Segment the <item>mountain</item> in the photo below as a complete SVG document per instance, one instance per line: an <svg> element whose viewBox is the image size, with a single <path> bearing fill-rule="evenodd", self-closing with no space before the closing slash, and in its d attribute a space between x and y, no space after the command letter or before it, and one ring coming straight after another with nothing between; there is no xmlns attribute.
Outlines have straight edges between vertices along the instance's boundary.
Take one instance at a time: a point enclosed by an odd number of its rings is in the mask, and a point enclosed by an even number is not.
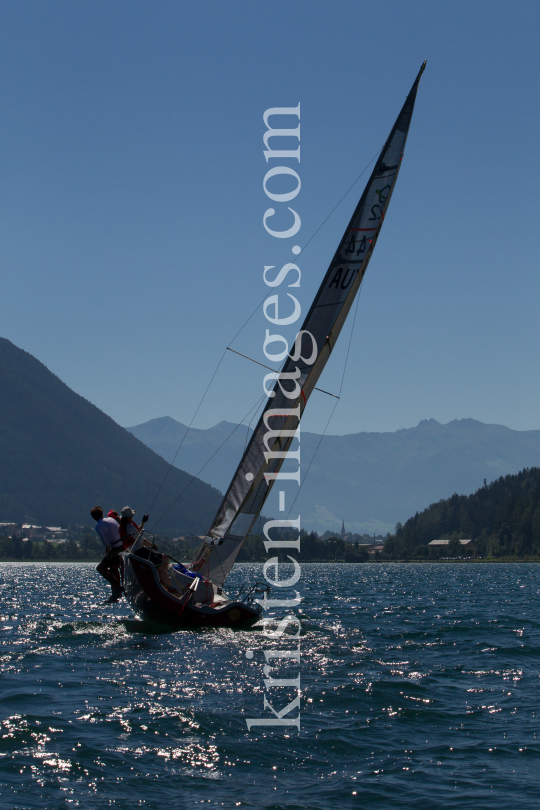
<svg viewBox="0 0 540 810"><path fill-rule="evenodd" d="M474 540L477 554L481 556L540 555L540 468L523 469L518 475L508 475L480 488L470 496L454 495L450 498L442 500L406 521L405 525L397 528L397 537L391 537L385 545L385 550L394 557L413 556L426 556L428 543L435 538L467 537ZM432 553L438 550L431 548Z"/></svg>
<svg viewBox="0 0 540 810"><path fill-rule="evenodd" d="M339 531L344 518L347 531L385 533L414 513L455 492L467 494L481 486L485 478L489 482L503 475L513 474L525 467L540 465L540 431L516 431L503 426L485 424L472 419L454 420L444 425L432 419L421 421L416 427L385 433L360 433L343 436L325 436L314 458L321 436L307 432L301 433L301 466L304 481L295 508L295 514L300 514L303 527L310 529ZM246 441L247 427L222 422L206 430L190 430L175 463L224 491L241 457ZM128 429L142 441L171 462L187 428L170 417L162 417ZM225 440L224 445L214 458L210 458Z"/></svg>
<svg viewBox="0 0 540 810"><path fill-rule="evenodd" d="M187 437L174 463L194 474L200 473L201 479L209 482L223 493L228 486L245 448L248 430L246 426L223 421L213 427L205 430L191 428ZM161 417L133 427L125 428L170 463L174 458L187 430L186 426L170 417Z"/></svg>
<svg viewBox="0 0 540 810"><path fill-rule="evenodd" d="M161 483L162 489L152 511L149 527L170 507L158 528L163 532L167 529L199 534L207 530L221 499L218 491L187 473L169 466L163 459L92 404L74 392L35 358L5 339L0 339L0 521L33 522L47 525L92 524L89 509L95 504L118 509L129 503L140 516L149 509ZM178 497L189 484L188 492Z"/></svg>

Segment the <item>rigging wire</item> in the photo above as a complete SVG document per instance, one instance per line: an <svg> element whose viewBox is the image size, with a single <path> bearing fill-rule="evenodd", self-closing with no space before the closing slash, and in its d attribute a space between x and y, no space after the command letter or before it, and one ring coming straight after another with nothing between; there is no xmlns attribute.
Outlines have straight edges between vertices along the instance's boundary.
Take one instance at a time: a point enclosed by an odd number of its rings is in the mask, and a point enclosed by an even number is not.
<svg viewBox="0 0 540 810"><path fill-rule="evenodd" d="M225 356L227 349L225 349L202 397L187 429L174 456L160 485L152 503L148 510L148 514L151 511L163 487L168 476L181 449L200 408L209 389L218 371Z"/></svg>
<svg viewBox="0 0 540 810"><path fill-rule="evenodd" d="M253 415L247 427L246 436L244 446L243 453L245 453L250 437L250 432L253 421L255 418L257 414L257 410L255 410Z"/></svg>
<svg viewBox="0 0 540 810"><path fill-rule="evenodd" d="M230 351L244 358L273 372L277 371L269 366L253 359L241 353L234 350L227 346L227 351ZM338 399L339 399L339 396L326 391L315 386L313 390L316 390L329 395Z"/></svg>
<svg viewBox="0 0 540 810"><path fill-rule="evenodd" d="M205 468L231 437L237 430L240 425L244 423L245 419L250 415L252 410L258 411L257 410L265 396L264 393L249 410L239 423L233 429L215 451L212 455L198 471L196 474L192 475L190 481L165 511L153 525L152 532L159 523L182 496Z"/></svg>

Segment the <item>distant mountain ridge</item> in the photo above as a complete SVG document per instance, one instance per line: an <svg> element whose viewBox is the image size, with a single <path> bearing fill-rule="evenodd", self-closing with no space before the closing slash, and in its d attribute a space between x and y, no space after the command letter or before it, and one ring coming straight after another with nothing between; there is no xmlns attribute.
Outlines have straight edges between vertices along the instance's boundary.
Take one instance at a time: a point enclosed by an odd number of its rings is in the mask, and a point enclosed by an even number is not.
<svg viewBox="0 0 540 810"><path fill-rule="evenodd" d="M485 424L472 419L454 420L444 425L433 419L421 421L416 427L385 433L362 433L324 437L300 492L295 508L301 516L302 525L309 529L338 531L344 518L347 531L384 533L435 502L454 493L469 494L483 484L530 466L540 466L540 430L516 431L503 426ZM200 471L200 477L224 492L239 461L247 440L247 427L222 422L207 430L191 429L174 463L194 474ZM162 417L127 429L170 462L173 458L187 429L185 425L169 417ZM301 432L301 468L306 473L320 438L317 434ZM225 439L223 448L209 460Z"/></svg>
<svg viewBox="0 0 540 810"><path fill-rule="evenodd" d="M149 525L170 508L158 528L199 534L207 530L222 498L216 490L189 475L173 468L167 476L169 466L162 458L92 404L74 392L35 358L5 339L0 339L0 521L32 522L47 525L92 524L89 509L96 504L119 510L128 503L142 516L143 511L148 510L159 488L163 484L159 497L153 508ZM188 484L190 489L179 498Z"/></svg>

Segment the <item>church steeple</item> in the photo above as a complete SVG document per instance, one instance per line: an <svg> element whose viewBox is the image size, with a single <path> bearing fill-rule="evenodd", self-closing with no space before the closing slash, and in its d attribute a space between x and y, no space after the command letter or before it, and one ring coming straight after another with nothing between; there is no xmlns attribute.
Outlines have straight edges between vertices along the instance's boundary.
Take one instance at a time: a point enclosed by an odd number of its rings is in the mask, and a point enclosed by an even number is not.
<svg viewBox="0 0 540 810"><path fill-rule="evenodd" d="M345 529L344 519L343 519L341 531L341 536L344 540L346 532Z"/></svg>

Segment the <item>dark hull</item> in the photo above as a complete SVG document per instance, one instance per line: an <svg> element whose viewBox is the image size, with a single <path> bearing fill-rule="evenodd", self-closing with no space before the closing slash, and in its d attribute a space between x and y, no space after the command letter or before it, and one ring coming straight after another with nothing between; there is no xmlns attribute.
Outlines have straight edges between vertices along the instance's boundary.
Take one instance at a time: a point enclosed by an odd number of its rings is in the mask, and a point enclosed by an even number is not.
<svg viewBox="0 0 540 810"><path fill-rule="evenodd" d="M247 605L241 602L227 602L224 606L214 607L203 605L196 607L189 602L184 605L185 597L180 600L167 591L159 580L156 567L149 561L132 554L124 556L124 584L126 598L136 612L143 618L157 623L171 625L179 628L192 626L218 626L229 627L244 626L255 623L261 616L261 610L256 606Z"/></svg>

